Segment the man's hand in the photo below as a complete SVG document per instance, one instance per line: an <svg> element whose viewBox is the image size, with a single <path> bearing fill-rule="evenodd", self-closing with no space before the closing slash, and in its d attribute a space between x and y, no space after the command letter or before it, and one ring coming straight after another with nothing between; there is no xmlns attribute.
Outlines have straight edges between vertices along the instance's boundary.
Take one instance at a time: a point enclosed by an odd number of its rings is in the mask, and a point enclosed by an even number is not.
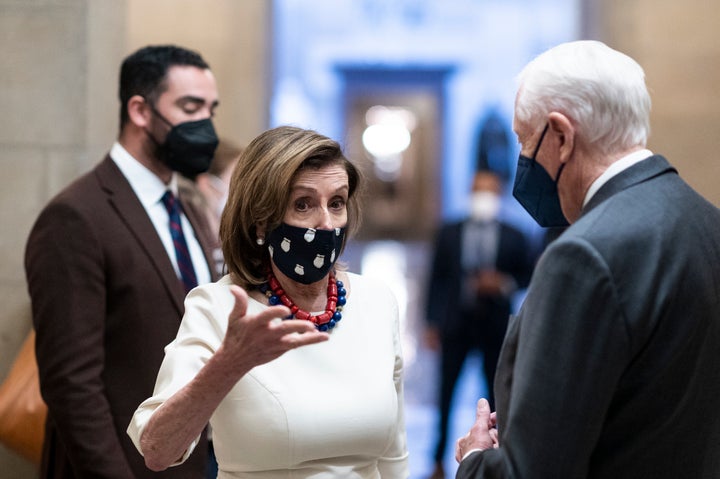
<svg viewBox="0 0 720 479"><path fill-rule="evenodd" d="M440 351L441 347L441 342L440 333L437 327L433 326L426 326L424 333L424 342L427 348L433 351Z"/></svg>
<svg viewBox="0 0 720 479"><path fill-rule="evenodd" d="M475 277L474 282L475 291L478 295L489 296L507 296L514 291L514 281L511 276L492 269L485 270L481 270Z"/></svg>
<svg viewBox="0 0 720 479"><path fill-rule="evenodd" d="M482 398L477 402L476 417L475 422L469 432L463 437L457 440L455 451L455 457L459 464L469 451L478 450L484 450L499 447L496 425L496 417L495 413L491 413L489 404L486 399Z"/></svg>

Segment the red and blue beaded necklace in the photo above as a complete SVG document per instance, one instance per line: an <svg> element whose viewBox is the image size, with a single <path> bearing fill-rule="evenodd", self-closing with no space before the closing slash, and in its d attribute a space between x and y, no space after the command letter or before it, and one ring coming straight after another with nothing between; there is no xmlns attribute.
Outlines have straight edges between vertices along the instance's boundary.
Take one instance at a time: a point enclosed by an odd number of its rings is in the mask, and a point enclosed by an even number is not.
<svg viewBox="0 0 720 479"><path fill-rule="evenodd" d="M334 328L338 322L342 319L342 311L343 307L346 303L346 292L343 282L336 279L334 273L331 272L328 279L327 296L327 301L325 310L322 314L314 315L301 309L288 297L276 277L270 272L268 275L268 281L260 286L260 290L268 299L269 305L283 305L289 308L292 314L284 319L291 319L293 318L312 322L318 331L327 331Z"/></svg>

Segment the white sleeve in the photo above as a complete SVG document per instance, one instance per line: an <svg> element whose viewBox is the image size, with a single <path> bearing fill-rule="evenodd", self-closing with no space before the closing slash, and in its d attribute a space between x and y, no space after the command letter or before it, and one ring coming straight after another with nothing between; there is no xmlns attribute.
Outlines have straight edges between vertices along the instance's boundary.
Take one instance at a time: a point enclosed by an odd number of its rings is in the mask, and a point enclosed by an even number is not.
<svg viewBox="0 0 720 479"><path fill-rule="evenodd" d="M165 356L158 373L153 395L140 404L134 414L128 427L127 432L139 452L143 454L140 444L140 439L152 415L173 395L191 381L219 347L224 337L227 327L227 317L234 303L234 298L229 290L229 283L221 282L201 286L192 290L185 299L185 313L176 337L165 349ZM180 464L188 458L199 441L199 436L190 445L182 457L174 465Z"/></svg>

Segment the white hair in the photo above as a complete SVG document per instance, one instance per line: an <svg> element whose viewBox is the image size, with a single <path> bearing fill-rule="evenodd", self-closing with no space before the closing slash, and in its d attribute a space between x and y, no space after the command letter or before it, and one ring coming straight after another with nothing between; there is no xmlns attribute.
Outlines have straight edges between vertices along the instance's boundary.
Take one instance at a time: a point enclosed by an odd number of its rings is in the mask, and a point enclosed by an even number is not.
<svg viewBox="0 0 720 479"><path fill-rule="evenodd" d="M544 52L529 63L518 76L519 89L516 101L515 115L519 121L540 124L549 112L557 111L570 118L580 135L604 154L611 154L625 151L634 147L645 147L650 130L649 117L651 102L645 82L644 70L636 61L598 41L576 41L559 45Z"/></svg>

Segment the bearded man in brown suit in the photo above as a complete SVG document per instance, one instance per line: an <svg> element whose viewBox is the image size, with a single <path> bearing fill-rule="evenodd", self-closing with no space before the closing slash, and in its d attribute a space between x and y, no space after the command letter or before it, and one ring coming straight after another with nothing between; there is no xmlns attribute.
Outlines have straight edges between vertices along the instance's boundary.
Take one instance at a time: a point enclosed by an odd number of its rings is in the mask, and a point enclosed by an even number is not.
<svg viewBox="0 0 720 479"><path fill-rule="evenodd" d="M210 255L217 244L202 213L194 210L181 193L178 202L177 172L191 177L207 169L218 144L211 118L218 103L217 84L206 62L196 52L173 46L154 46L142 48L125 59L120 72L120 135L107 156L94 168L54 197L39 215L27 243L25 265L37 337L36 349L42 395L49 408L41 474L42 478L144 478L148 477L203 478L207 448L198 447L188 463L160 474L149 471L125 432L136 406L152 393L165 345L175 337L182 315L184 294L195 285L218 278Z"/></svg>

